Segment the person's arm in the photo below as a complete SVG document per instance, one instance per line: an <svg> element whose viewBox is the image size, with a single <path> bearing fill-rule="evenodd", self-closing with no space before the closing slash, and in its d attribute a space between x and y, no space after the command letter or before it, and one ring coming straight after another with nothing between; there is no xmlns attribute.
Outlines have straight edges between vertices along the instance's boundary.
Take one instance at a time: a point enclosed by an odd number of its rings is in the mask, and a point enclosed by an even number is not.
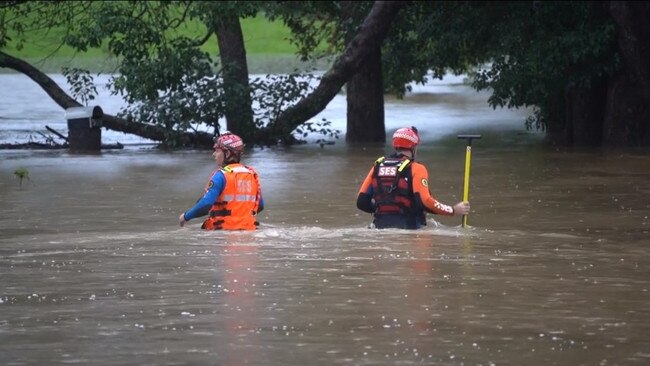
<svg viewBox="0 0 650 366"><path fill-rule="evenodd" d="M373 195L372 178L373 178L374 166L370 170L363 183L362 184L357 197L357 203L356 201L357 208L365 212L371 213L375 213L375 206L372 200Z"/></svg>
<svg viewBox="0 0 650 366"><path fill-rule="evenodd" d="M225 187L225 177L222 171L217 171L211 178L208 189L202 197L197 202L194 206L179 216L180 226L183 226L189 220L206 215Z"/></svg>
<svg viewBox="0 0 650 366"><path fill-rule="evenodd" d="M261 184L259 180L259 175L256 170L252 167L250 166L246 166L246 168L253 172L255 182L257 183L257 191L256 195L257 207L255 214L259 214L264 208L264 200L262 194Z"/></svg>
<svg viewBox="0 0 650 366"><path fill-rule="evenodd" d="M258 204L257 211L256 213L260 213L264 208L264 200L262 194L261 186L259 182L259 177L256 175L257 182L258 188L257 196L258 200Z"/></svg>
<svg viewBox="0 0 650 366"><path fill-rule="evenodd" d="M449 216L456 215L463 215L469 213L469 203L464 202L460 202L453 206L448 205L438 201L431 195L428 185L428 172L425 166L415 162L411 164L413 183L413 191L417 199L419 199L425 211L430 213Z"/></svg>

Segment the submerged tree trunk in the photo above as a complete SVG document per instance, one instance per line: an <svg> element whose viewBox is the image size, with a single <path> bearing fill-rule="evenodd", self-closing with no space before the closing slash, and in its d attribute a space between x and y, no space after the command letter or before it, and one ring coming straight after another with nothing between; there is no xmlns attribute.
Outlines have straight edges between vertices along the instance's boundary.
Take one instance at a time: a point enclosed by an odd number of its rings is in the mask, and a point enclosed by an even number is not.
<svg viewBox="0 0 650 366"><path fill-rule="evenodd" d="M565 131L566 145L587 146L600 146L603 142L603 117L605 113L605 107L603 101L606 97L607 84L604 82L593 83L590 89L585 90L571 89L566 93L566 113L565 117L567 121Z"/></svg>
<svg viewBox="0 0 650 366"><path fill-rule="evenodd" d="M293 106L286 110L262 132L262 135L278 137L289 143L292 132L296 127L310 119L323 110L336 95L347 81L351 79L361 68L373 51L379 49L390 28L391 24L398 12L407 3L400 1L377 1L360 27L358 32L345 49L342 54L335 62L331 69L324 74L319 84L313 92Z"/></svg>
<svg viewBox="0 0 650 366"><path fill-rule="evenodd" d="M346 90L347 108L347 121L346 142L385 142L386 137L384 113L384 100L382 71L381 50L379 47L372 51L360 71L356 74L348 81Z"/></svg>
<svg viewBox="0 0 650 366"><path fill-rule="evenodd" d="M612 1L609 5L609 13L617 26L617 48L623 64L619 73L606 79L593 82L589 90L570 89L563 99L550 104L559 108L548 112L553 120L561 120L565 122L550 125L547 134L549 141L554 144L573 146L607 146L611 147L634 146L650 146L650 43L646 40L650 39L650 4L646 2Z"/></svg>
<svg viewBox="0 0 650 366"><path fill-rule="evenodd" d="M248 72L245 47L239 17L230 15L219 18L219 23L216 30L217 38L221 61L223 66L223 74L224 92L226 100L225 107L225 113L228 130L240 136L245 142L252 141L254 129L254 124Z"/></svg>
<svg viewBox="0 0 650 366"><path fill-rule="evenodd" d="M606 102L606 106L607 112L605 116L604 127L604 133L605 145L610 146L650 146L650 98L648 95L647 87L640 87L638 82L625 75L613 78L610 82Z"/></svg>
<svg viewBox="0 0 650 366"><path fill-rule="evenodd" d="M371 50L366 60L362 65L360 69L346 84L347 119L346 128L346 142L350 143L359 142L385 142L386 137L384 115L384 91L382 67L381 45L375 49ZM342 15L348 24L360 24L367 7L362 3L356 2L341 2ZM355 36L355 29L348 28L346 35L346 44Z"/></svg>
<svg viewBox="0 0 650 366"><path fill-rule="evenodd" d="M650 2L611 1L610 6L610 12L617 26L618 36L618 47L623 63L623 74L616 76L610 80L606 102L606 109L604 125L604 136L605 144L611 146L650 146L650 45L648 41L650 37Z"/></svg>
<svg viewBox="0 0 650 366"><path fill-rule="evenodd" d="M23 60L19 59L0 51L0 67L9 68L19 72L27 76L39 85L52 99L56 103L64 109L82 106L58 86L55 81L42 72ZM159 126L130 121L110 115L104 114L103 119L103 126L108 129L135 135L157 141L164 141L170 132ZM182 132L179 137L180 143L184 146L212 146L212 135L205 133L190 133Z"/></svg>

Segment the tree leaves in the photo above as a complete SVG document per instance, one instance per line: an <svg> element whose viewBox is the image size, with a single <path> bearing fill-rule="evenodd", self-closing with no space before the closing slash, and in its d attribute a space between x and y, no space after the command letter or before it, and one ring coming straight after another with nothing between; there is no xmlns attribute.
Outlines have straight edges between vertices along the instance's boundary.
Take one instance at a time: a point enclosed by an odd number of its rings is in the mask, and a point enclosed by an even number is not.
<svg viewBox="0 0 650 366"><path fill-rule="evenodd" d="M97 90L93 79L88 70L64 67L62 70L63 74L66 78L69 85L70 85L72 94L74 98L81 102L81 104L88 106L88 102L95 99L97 95Z"/></svg>

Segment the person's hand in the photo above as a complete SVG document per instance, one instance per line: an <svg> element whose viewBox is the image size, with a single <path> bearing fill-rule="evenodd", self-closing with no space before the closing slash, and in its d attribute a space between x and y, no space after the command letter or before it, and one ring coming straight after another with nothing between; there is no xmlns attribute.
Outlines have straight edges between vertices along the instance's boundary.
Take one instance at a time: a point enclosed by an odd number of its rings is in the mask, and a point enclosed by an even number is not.
<svg viewBox="0 0 650 366"><path fill-rule="evenodd" d="M185 221L184 213L181 213L179 217L179 221L180 227L183 227L187 221L186 219Z"/></svg>
<svg viewBox="0 0 650 366"><path fill-rule="evenodd" d="M453 206L454 211L454 215L465 215L469 214L470 210L470 206L469 202L460 202Z"/></svg>

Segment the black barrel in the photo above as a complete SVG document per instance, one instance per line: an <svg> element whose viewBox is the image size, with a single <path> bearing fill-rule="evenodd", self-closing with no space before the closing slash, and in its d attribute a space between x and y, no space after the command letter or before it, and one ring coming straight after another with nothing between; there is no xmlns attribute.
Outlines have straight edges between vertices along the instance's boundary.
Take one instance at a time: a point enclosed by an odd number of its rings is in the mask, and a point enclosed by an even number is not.
<svg viewBox="0 0 650 366"><path fill-rule="evenodd" d="M69 150L72 152L99 152L101 149L101 132L103 113L102 109L98 106L92 107L74 107L66 109L66 116L68 128L68 136Z"/></svg>

